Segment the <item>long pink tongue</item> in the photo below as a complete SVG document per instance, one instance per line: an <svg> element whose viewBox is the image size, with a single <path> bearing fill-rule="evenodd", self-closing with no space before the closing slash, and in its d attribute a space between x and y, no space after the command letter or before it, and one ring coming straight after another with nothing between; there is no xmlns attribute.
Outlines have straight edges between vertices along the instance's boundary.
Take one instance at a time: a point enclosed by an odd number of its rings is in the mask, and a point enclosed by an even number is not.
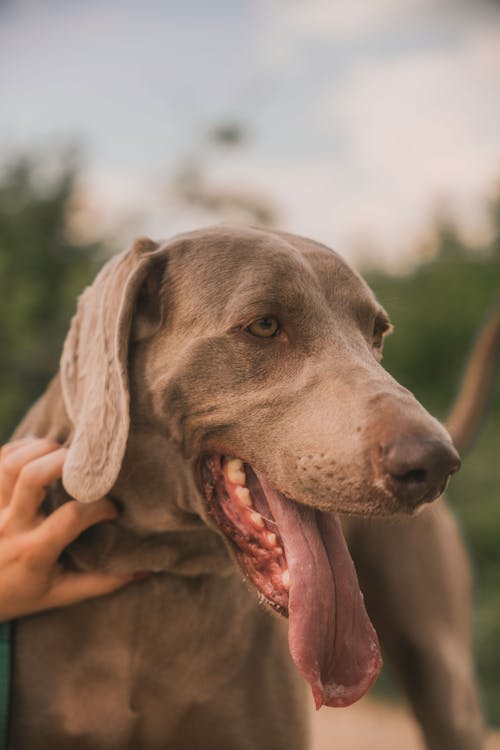
<svg viewBox="0 0 500 750"><path fill-rule="evenodd" d="M283 543L290 573L289 612L289 647L296 666L311 686L317 709L324 704L328 706L347 706L359 699L371 686L380 672L382 664L377 636L365 610L354 566L336 516L294 503L269 486L263 476L259 474L259 480L279 529Z"/></svg>

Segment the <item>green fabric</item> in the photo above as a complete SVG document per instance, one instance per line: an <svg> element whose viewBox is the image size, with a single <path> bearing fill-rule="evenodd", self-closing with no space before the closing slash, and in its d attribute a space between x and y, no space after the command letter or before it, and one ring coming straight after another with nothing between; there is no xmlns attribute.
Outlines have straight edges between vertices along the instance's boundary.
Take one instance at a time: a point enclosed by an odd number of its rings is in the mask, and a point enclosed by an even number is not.
<svg viewBox="0 0 500 750"><path fill-rule="evenodd" d="M7 737L10 695L11 647L11 623L7 622L5 623L0 623L0 750L7 750Z"/></svg>

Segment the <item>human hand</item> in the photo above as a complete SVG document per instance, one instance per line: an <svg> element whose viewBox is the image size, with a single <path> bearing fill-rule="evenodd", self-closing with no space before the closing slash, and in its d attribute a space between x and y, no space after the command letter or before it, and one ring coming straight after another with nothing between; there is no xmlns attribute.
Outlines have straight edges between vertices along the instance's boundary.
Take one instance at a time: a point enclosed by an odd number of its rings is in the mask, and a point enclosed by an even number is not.
<svg viewBox="0 0 500 750"><path fill-rule="evenodd" d="M117 510L111 501L105 498L90 504L82 504L76 501L68 501L47 517L42 514L41 507L46 487L60 477L67 450L46 439L26 438L4 445L0 450L0 622L51 608L63 606L88 598L110 593L132 580L131 576L96 573L81 573L65 571L57 561L66 546L90 526L104 520L114 520L117 516Z"/></svg>

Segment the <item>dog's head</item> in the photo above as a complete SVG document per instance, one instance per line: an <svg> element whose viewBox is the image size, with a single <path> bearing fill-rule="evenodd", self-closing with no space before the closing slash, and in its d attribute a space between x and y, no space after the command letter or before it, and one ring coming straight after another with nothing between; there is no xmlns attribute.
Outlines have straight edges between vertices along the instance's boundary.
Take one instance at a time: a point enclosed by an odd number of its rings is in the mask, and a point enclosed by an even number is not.
<svg viewBox="0 0 500 750"><path fill-rule="evenodd" d="M145 239L109 263L82 297L63 352L61 371L64 400L75 429L62 477L69 494L86 503L109 493L121 473L135 470L123 464L132 418L133 432L146 435L153 457L143 466L145 486L161 473L195 476L198 490L178 503L224 537L231 554L264 601L290 618L289 643L296 664L312 686L317 704L346 705L364 693L378 674L380 661L376 637L365 613L355 574L334 512L370 514L412 513L442 493L448 477L460 464L446 431L380 365L383 336L391 329L388 317L362 279L333 251L304 238L247 227L219 227L184 235L162 246ZM154 445L161 446L177 459L162 465Z"/></svg>

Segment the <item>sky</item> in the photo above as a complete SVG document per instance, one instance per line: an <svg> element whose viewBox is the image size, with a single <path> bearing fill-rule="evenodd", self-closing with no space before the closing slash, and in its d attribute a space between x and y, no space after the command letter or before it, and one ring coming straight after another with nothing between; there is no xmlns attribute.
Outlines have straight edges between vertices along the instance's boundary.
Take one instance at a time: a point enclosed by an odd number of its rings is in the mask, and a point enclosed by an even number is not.
<svg viewBox="0 0 500 750"><path fill-rule="evenodd" d="M230 216L189 208L178 198L172 180L183 166L198 161L206 183L216 189L262 196L275 207L278 226L327 243L355 262L372 252L377 261L397 267L410 262L417 247L427 241L436 213L446 211L474 242L487 237L486 203L500 183L500 3L473 0L184 0L0 0L0 164L22 153L55 154L67 144L79 144L82 151L80 230L116 236L116 242L127 242L138 233L161 237ZM242 124L246 137L240 145L224 149L208 144L207 132L222 121Z"/></svg>

